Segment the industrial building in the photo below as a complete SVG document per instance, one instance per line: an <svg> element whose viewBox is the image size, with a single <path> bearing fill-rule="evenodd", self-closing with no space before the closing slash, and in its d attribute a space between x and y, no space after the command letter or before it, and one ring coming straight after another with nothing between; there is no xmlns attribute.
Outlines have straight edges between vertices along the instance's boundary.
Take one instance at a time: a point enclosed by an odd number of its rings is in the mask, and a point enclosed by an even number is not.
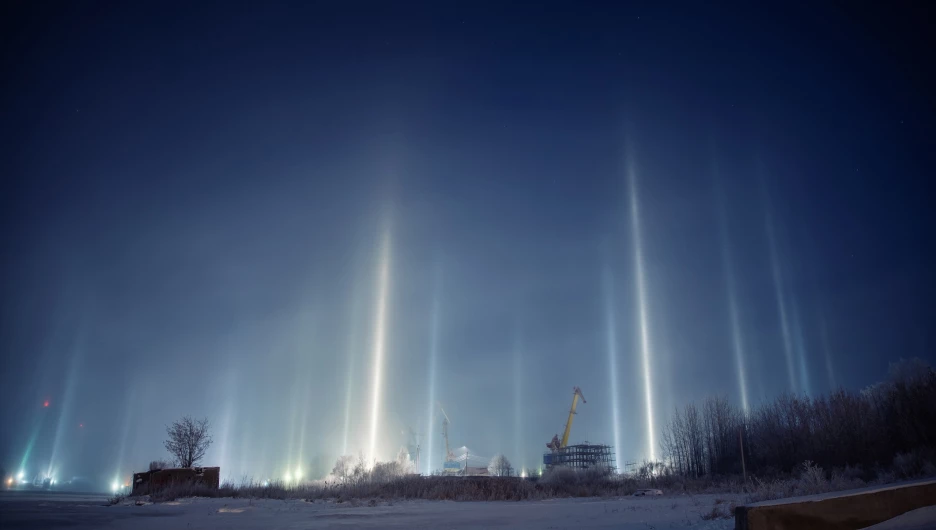
<svg viewBox="0 0 936 530"><path fill-rule="evenodd" d="M548 468L554 466L565 466L573 468L582 469L598 466L603 466L612 471L616 468L613 450L611 446L599 444L590 444L586 441L582 444L563 447L555 451L543 454L543 463Z"/></svg>
<svg viewBox="0 0 936 530"><path fill-rule="evenodd" d="M580 388L576 386L573 390L573 400L563 435L561 439L556 434L546 446L551 450L543 455L543 464L547 469L556 466L562 466L579 469L584 469L596 466L601 466L613 472L615 468L613 448L607 445L586 443L569 446L568 443L572 425L579 399L583 403L587 403Z"/></svg>
<svg viewBox="0 0 936 530"><path fill-rule="evenodd" d="M587 441L581 444L569 445L571 429L579 402L587 403L580 388L576 386L573 389L573 399L564 431L561 437L557 434L546 445L550 451L544 454L542 462L545 469L561 466L576 469L584 469L600 467L612 472L616 471L615 456L612 445L592 444ZM488 474L486 467L468 467L468 454L457 457L451 449L449 439L449 428L451 420L439 403L438 406L442 419L442 436L444 441L443 474L450 476L482 476Z"/></svg>

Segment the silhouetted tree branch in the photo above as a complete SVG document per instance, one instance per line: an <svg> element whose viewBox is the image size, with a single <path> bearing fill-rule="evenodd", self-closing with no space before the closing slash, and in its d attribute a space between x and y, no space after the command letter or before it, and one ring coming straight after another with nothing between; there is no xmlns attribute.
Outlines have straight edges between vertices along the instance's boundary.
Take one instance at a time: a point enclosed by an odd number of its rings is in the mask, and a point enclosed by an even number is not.
<svg viewBox="0 0 936 530"><path fill-rule="evenodd" d="M164 443L166 449L175 459L178 466L182 468L192 467L203 458L207 449L213 441L209 433L210 424L207 418L200 420L193 420L190 416L186 416L167 427L167 434L168 438Z"/></svg>

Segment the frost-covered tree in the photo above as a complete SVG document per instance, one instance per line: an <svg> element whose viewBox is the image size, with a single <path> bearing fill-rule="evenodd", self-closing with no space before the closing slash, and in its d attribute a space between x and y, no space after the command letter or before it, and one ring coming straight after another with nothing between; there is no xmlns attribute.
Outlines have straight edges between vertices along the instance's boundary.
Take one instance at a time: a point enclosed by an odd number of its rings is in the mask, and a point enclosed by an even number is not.
<svg viewBox="0 0 936 530"><path fill-rule="evenodd" d="M512 466L506 457L502 454L496 454L491 460L488 466L488 473L493 476L510 476L512 473Z"/></svg>
<svg viewBox="0 0 936 530"><path fill-rule="evenodd" d="M186 416L167 427L167 439L164 443L166 449L175 459L178 466L182 468L192 467L203 458L207 449L213 441L209 433L210 424L207 418L200 420L195 420L188 416Z"/></svg>
<svg viewBox="0 0 936 530"><path fill-rule="evenodd" d="M410 457L410 453L408 451L406 447L401 447L398 453L396 460L397 465L399 466L400 474L404 474L411 473L414 467L414 464Z"/></svg>
<svg viewBox="0 0 936 530"><path fill-rule="evenodd" d="M675 473L688 477L737 475L745 472L762 477L786 473L805 475L812 480L813 469L840 470L856 469L874 473L890 464L897 478L911 478L927 474L925 469L936 468L932 442L936 439L936 372L920 359L910 359L891 364L888 379L858 391L839 388L825 395L782 394L747 411L738 409L723 396L710 397L701 407L690 404L675 410L662 430L660 438L663 455Z"/></svg>
<svg viewBox="0 0 936 530"><path fill-rule="evenodd" d="M348 482L349 478L353 475L354 469L354 458L349 455L339 456L332 470L332 474L335 478L337 480L341 482Z"/></svg>

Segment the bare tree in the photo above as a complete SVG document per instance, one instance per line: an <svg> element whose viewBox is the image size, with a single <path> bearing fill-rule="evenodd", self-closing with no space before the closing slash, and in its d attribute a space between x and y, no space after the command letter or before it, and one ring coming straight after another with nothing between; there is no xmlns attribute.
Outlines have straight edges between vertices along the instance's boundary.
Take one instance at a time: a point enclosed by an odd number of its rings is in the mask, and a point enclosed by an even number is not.
<svg viewBox="0 0 936 530"><path fill-rule="evenodd" d="M510 463L503 454L497 454L490 462L488 466L488 473L493 476L510 476L512 471L512 467Z"/></svg>
<svg viewBox="0 0 936 530"><path fill-rule="evenodd" d="M164 443L166 449L175 459L179 467L184 468L192 467L203 458L207 449L213 441L209 433L210 424L207 418L200 420L193 420L190 416L186 416L167 427L168 438Z"/></svg>
<svg viewBox="0 0 936 530"><path fill-rule="evenodd" d="M788 473L813 473L813 468L848 470L854 465L859 473L874 470L892 461L897 476L912 476L936 460L936 372L918 358L893 364L888 379L858 392L838 388L827 396L804 396L783 394L748 411L737 410L725 397L710 397L701 408L691 404L674 411L660 435L661 447L674 472L689 477L732 475L744 470L762 477ZM910 461L911 473L900 471Z"/></svg>
<svg viewBox="0 0 936 530"><path fill-rule="evenodd" d="M396 459L396 463L399 468L400 475L414 472L414 462L410 459L410 455L406 447L401 447L399 451Z"/></svg>
<svg viewBox="0 0 936 530"><path fill-rule="evenodd" d="M338 481L343 483L347 482L352 475L354 468L354 458L349 455L339 456L332 470L332 474Z"/></svg>

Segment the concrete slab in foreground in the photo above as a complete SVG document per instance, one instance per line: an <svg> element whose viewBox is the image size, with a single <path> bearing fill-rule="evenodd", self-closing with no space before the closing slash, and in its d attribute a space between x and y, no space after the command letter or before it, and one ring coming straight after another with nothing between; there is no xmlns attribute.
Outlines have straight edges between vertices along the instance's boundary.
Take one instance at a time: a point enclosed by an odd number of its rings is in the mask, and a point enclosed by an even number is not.
<svg viewBox="0 0 936 530"><path fill-rule="evenodd" d="M735 530L774 530L807 529L850 530L869 527L910 511L936 504L936 479L925 480L895 484L887 486L761 502L736 508Z"/></svg>

